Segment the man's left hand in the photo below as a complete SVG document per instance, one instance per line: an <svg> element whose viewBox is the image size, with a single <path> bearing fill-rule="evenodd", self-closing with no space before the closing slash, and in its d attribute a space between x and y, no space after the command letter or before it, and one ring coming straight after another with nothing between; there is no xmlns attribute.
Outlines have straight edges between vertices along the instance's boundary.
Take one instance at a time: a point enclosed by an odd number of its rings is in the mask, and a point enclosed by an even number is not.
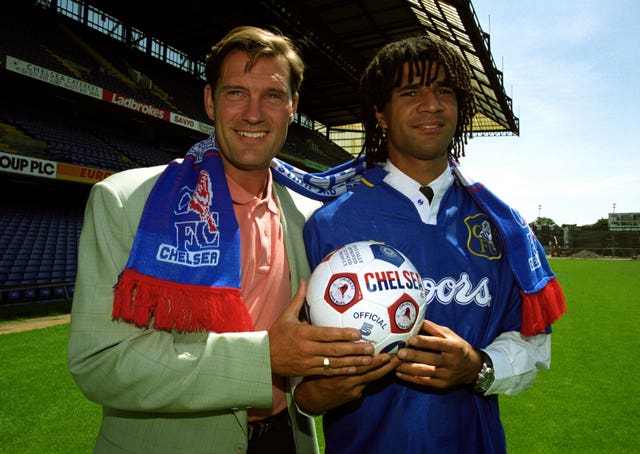
<svg viewBox="0 0 640 454"><path fill-rule="evenodd" d="M482 359L472 346L449 328L424 320L420 334L413 336L407 341L412 348L404 348L398 351L397 355L403 362L396 370L396 374L400 379L420 385L441 389L474 383L482 365Z"/></svg>

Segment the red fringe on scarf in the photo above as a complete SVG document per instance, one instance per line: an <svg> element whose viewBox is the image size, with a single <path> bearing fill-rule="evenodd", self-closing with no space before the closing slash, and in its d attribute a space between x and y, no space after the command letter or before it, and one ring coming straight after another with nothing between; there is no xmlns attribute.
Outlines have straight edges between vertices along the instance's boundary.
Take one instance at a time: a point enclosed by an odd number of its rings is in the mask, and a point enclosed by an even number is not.
<svg viewBox="0 0 640 454"><path fill-rule="evenodd" d="M522 322L521 333L525 336L532 336L546 332L547 327L559 319L566 311L566 303L564 294L562 288L555 277L548 282L544 288L537 292L532 294L527 294L520 292L523 299L522 312Z"/></svg>
<svg viewBox="0 0 640 454"><path fill-rule="evenodd" d="M153 318L153 328L170 331L174 329L181 332L215 331L219 333L226 332L244 332L253 330L253 322L244 302L239 289L228 287L211 287L170 282L144 275L127 268L122 274L114 290L114 299L112 315L113 319L129 322L140 328L147 328Z"/></svg>

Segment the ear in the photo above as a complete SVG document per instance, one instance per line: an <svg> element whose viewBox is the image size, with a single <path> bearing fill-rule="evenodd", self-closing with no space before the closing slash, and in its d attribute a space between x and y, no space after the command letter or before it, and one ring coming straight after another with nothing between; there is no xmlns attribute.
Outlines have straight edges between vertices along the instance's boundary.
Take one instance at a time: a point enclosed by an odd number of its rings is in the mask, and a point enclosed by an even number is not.
<svg viewBox="0 0 640 454"><path fill-rule="evenodd" d="M206 84L204 88L204 100L205 110L209 119L215 121L214 99L213 94L214 96L213 90L210 84Z"/></svg>
<svg viewBox="0 0 640 454"><path fill-rule="evenodd" d="M374 107L375 113L376 118L379 125L382 129L387 129L388 127L387 121L386 121L384 113L379 111L377 107Z"/></svg>
<svg viewBox="0 0 640 454"><path fill-rule="evenodd" d="M295 114L297 111L297 107L299 99L299 94L297 93L293 96L292 103L292 109L289 118L289 125L293 122Z"/></svg>

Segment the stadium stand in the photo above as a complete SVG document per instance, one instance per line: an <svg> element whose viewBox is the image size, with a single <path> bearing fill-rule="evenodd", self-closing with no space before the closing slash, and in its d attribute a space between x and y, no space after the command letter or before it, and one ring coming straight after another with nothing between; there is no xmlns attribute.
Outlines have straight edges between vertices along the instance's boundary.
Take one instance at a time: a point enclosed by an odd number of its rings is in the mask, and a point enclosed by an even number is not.
<svg viewBox="0 0 640 454"><path fill-rule="evenodd" d="M52 10L58 5L73 10L76 6L99 5L126 15L155 10L152 2L128 2L101 0L60 2L45 0L27 0L8 4L3 10L0 32L0 240L0 319L69 311L76 273L77 245L85 202L92 184L115 172L138 166L161 165L183 155L190 145L206 136L211 127L202 105L203 80L137 50L131 40L128 45ZM449 2L445 9L432 7L433 0L410 2L392 0L381 2L334 2L330 5L307 2L256 2L249 15L234 5L197 5L197 10L208 8L226 12L218 17L208 14L188 35L199 44L188 44L193 54L205 38L214 40L212 30L232 25L235 20L271 21L304 43L305 59L315 65L303 84L302 96L326 126L338 126L357 122L357 98L354 81L360 65L383 43L429 27L415 19L427 16L448 29L437 29L464 50L477 74L478 94L486 107L474 122L474 134L518 134L518 123L502 85L501 71L497 71L487 46L489 35L480 30L470 2ZM306 170L320 170L350 160L353 156L320 133L309 118L299 115L290 132L280 158ZM156 14L142 21L168 31L168 36L184 34ZM294 21L284 19L297 11L307 12ZM185 122L167 120L175 114ZM98 20L107 23L108 14ZM310 84L315 88L304 92Z"/></svg>
<svg viewBox="0 0 640 454"><path fill-rule="evenodd" d="M0 155L2 166L0 189L3 195L0 204L0 319L69 311L76 273L77 245L85 203L92 183L102 178L98 177L81 183L28 175L22 168L28 156L58 166L64 163L83 170L89 179L95 175L103 176L133 167L165 164L183 155L191 144L206 137L206 133L176 125L127 108L66 89L50 80L56 78L97 87L165 111L175 113L204 124L210 124L201 105L203 81L148 57L60 15L43 10L34 3L24 2L7 9L0 32L0 58L2 62L0 90ZM281 158L305 169L321 169L351 159L351 155L320 134L300 125L293 125ZM10 58L33 72L28 78L7 67Z"/></svg>
<svg viewBox="0 0 640 454"><path fill-rule="evenodd" d="M3 196L3 201L0 213L0 289L0 314L5 318L23 315L46 313L50 311L67 311L72 296L76 272L78 238L82 223L83 206L88 192L88 185L51 183L43 184L21 178L6 178L0 186Z"/></svg>

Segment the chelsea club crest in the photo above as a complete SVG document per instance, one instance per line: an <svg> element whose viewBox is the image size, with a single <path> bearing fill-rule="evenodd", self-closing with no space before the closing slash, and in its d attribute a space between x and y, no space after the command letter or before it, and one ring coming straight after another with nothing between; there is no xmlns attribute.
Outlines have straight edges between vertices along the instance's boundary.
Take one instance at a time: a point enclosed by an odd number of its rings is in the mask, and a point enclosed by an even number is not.
<svg viewBox="0 0 640 454"><path fill-rule="evenodd" d="M468 229L467 248L473 254L480 257L484 257L490 260L500 259L502 255L498 247L495 228L490 222L487 216L482 213L465 218L464 222Z"/></svg>

